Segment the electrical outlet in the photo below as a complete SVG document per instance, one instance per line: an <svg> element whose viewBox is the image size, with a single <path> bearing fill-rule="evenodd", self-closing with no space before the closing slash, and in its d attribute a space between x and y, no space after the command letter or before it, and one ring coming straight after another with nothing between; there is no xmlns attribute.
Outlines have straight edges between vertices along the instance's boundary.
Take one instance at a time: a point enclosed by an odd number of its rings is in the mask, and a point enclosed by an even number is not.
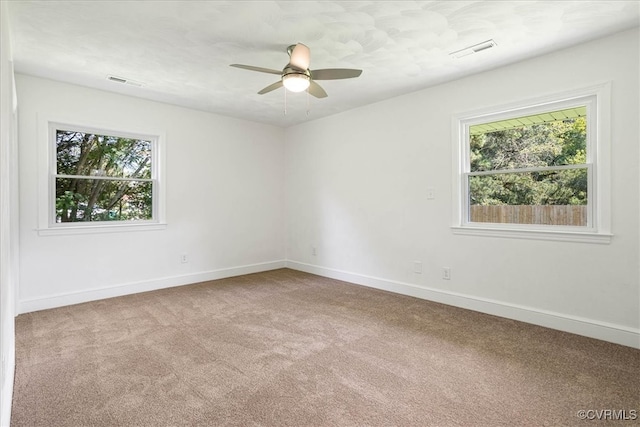
<svg viewBox="0 0 640 427"><path fill-rule="evenodd" d="M182 254L181 257L181 263L188 263L188 255L186 254Z"/></svg>
<svg viewBox="0 0 640 427"><path fill-rule="evenodd" d="M426 198L427 200L431 200L435 199L435 189L433 188L427 188L426 191Z"/></svg>
<svg viewBox="0 0 640 427"><path fill-rule="evenodd" d="M421 274L422 272L422 262L416 261L414 261L414 273Z"/></svg>
<svg viewBox="0 0 640 427"><path fill-rule="evenodd" d="M442 278L445 280L450 280L451 278L451 268L449 267L443 267L442 274Z"/></svg>
<svg viewBox="0 0 640 427"><path fill-rule="evenodd" d="M311 255L313 256L317 256L317 250L315 246L312 246L311 251Z"/></svg>

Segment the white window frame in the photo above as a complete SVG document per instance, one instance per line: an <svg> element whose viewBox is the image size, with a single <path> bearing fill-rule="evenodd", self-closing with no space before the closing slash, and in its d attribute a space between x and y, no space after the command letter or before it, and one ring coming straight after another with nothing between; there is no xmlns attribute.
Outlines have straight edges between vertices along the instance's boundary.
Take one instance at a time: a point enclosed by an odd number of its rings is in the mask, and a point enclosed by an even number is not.
<svg viewBox="0 0 640 427"><path fill-rule="evenodd" d="M571 241L608 244L611 240L610 217L610 82L596 86L495 107L454 115L452 120L453 156L453 206L452 231L456 234L497 237ZM474 125L554 111L583 105L587 107L587 152L588 186L587 225L583 227L579 226L491 223L469 222L469 204L468 179L470 168L469 128Z"/></svg>
<svg viewBox="0 0 640 427"><path fill-rule="evenodd" d="M100 233L131 231L157 230L166 229L165 210L164 159L164 133L156 131L152 132L136 130L132 131L118 129L113 126L78 124L68 120L50 119L40 120L39 139L41 143L39 153L39 189L38 234L43 236L50 235ZM57 223L55 211L55 194L57 170L57 157L56 130L74 131L144 140L151 141L152 147L151 171L152 193L152 219L131 221L101 221Z"/></svg>

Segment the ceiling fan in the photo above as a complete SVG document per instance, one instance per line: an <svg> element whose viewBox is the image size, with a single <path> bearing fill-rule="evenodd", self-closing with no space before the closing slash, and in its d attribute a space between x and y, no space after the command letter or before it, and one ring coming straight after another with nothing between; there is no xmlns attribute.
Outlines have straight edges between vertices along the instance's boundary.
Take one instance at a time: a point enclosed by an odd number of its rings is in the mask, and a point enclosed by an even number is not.
<svg viewBox="0 0 640 427"><path fill-rule="evenodd" d="M260 95L270 92L283 86L287 89L293 92L301 92L307 89L310 94L318 98L324 98L328 96L323 88L314 81L317 80L330 80L354 78L361 75L362 70L354 69L345 69L343 68L310 70L310 49L304 44L298 43L287 48L287 52L290 57L290 61L282 71L254 66L238 64L231 64L231 66L248 70L272 74L280 75L281 79L258 92Z"/></svg>

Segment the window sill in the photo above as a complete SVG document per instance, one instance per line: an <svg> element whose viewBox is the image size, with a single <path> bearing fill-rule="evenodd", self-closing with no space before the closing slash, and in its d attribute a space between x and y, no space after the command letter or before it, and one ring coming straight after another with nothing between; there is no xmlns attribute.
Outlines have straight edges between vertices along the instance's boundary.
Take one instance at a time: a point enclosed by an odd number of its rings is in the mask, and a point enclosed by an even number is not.
<svg viewBox="0 0 640 427"><path fill-rule="evenodd" d="M528 239L554 241L561 241L600 244L610 244L613 234L590 232L544 230L520 229L512 229L485 227L467 226L451 226L453 234L462 235L524 239Z"/></svg>
<svg viewBox="0 0 640 427"><path fill-rule="evenodd" d="M90 234L103 233L133 232L140 231L145 231L162 230L166 229L167 225L166 223L155 223L117 224L84 225L78 226L61 226L37 229L36 230L39 236L64 235Z"/></svg>

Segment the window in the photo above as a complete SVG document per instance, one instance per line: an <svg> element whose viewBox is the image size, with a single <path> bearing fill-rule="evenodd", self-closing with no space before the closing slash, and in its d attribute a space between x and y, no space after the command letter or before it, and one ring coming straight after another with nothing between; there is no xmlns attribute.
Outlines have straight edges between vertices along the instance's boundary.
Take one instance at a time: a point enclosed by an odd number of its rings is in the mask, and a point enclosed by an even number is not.
<svg viewBox="0 0 640 427"><path fill-rule="evenodd" d="M459 150L456 154L456 162L459 166L457 180L458 206L454 232L542 238L569 238L573 240L603 240L593 235L602 235L608 240L608 213L605 208L607 199L600 194L608 178L608 171L604 164L606 141L601 127L605 127L603 110L602 91L588 91L580 95L557 99L491 112L458 117L454 120L457 132Z"/></svg>
<svg viewBox="0 0 640 427"><path fill-rule="evenodd" d="M79 126L56 123L49 123L49 175L47 205L47 230L94 230L98 228L115 228L156 225L161 223L159 168L159 137L155 136L102 130Z"/></svg>

